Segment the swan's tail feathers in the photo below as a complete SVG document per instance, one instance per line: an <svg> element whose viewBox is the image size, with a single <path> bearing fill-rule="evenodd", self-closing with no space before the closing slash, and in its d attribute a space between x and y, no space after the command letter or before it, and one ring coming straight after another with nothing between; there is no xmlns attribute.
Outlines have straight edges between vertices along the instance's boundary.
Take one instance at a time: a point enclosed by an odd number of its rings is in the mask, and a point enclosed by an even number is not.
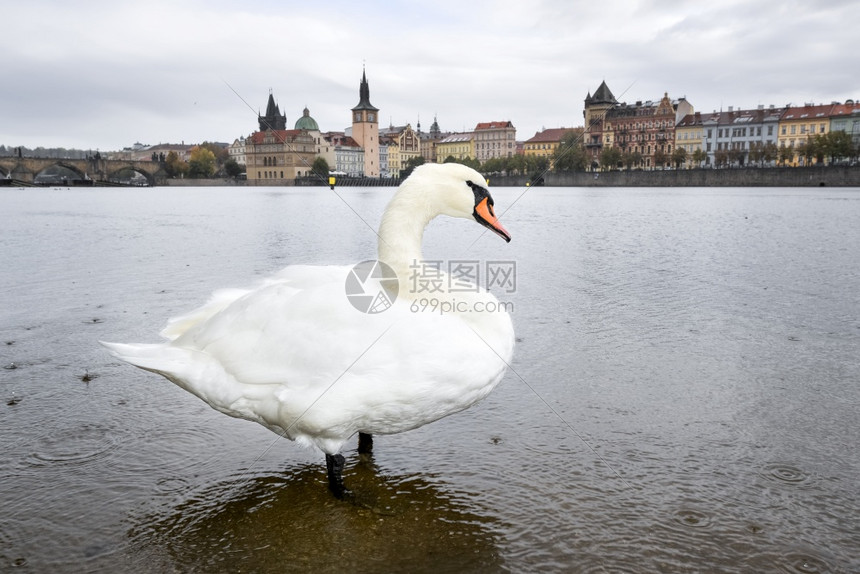
<svg viewBox="0 0 860 574"><path fill-rule="evenodd" d="M140 368L164 374L176 373L188 362L188 354L186 350L172 347L167 344L132 344L114 343L99 341L103 346L107 348L113 356Z"/></svg>
<svg viewBox="0 0 860 574"><path fill-rule="evenodd" d="M205 321L225 308L229 305L249 292L247 289L220 289L214 293L206 304L188 313L169 319L167 325L159 334L169 340L174 340L194 326Z"/></svg>
<svg viewBox="0 0 860 574"><path fill-rule="evenodd" d="M242 398L240 385L220 365L203 352L174 346L170 343L154 344L134 344L112 343L99 341L115 357L140 368L163 376L185 390L197 396L214 408L231 416L253 420L259 422L259 417L254 418L247 413L233 407L237 400Z"/></svg>

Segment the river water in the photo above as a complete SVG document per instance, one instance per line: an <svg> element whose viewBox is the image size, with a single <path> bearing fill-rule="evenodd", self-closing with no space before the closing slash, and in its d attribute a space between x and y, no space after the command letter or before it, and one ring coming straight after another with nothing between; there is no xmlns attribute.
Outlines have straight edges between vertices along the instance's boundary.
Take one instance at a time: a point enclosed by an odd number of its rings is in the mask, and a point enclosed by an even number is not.
<svg viewBox="0 0 860 574"><path fill-rule="evenodd" d="M112 359L96 341L153 342L167 318L197 306L217 287L247 286L291 263L345 264L375 257L375 228L392 189L260 188L0 189L0 441L0 571L41 572L661 572L860 572L860 189L496 189L493 197L513 240L509 245L471 222L439 218L425 232L426 259L513 263L516 284L498 295L511 304L518 342L510 372L487 400L465 412L408 433L376 438L373 459L361 460L350 443L344 480L356 493L355 503L337 501L326 491L324 458L251 423L226 417L166 380Z"/></svg>

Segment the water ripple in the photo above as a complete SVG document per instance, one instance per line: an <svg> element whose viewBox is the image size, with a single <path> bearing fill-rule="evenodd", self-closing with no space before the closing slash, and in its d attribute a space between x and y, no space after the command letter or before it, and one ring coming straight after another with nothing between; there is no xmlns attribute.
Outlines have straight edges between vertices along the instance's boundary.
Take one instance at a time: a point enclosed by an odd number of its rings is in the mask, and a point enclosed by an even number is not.
<svg viewBox="0 0 860 574"><path fill-rule="evenodd" d="M802 553L793 553L784 556L784 566L788 567L788 572L795 572L803 574L821 574L834 571L830 565L820 557Z"/></svg>
<svg viewBox="0 0 860 574"><path fill-rule="evenodd" d="M810 478L808 474L801 469L791 465L783 463L772 463L765 466L762 470L761 474L767 479L781 483L788 484L799 484L807 482Z"/></svg>
<svg viewBox="0 0 860 574"><path fill-rule="evenodd" d="M697 528L710 528L712 525L712 517L705 512L689 508L683 508L676 511L673 517L676 522L684 527Z"/></svg>
<svg viewBox="0 0 860 574"><path fill-rule="evenodd" d="M127 477L156 470L167 477L162 477L156 485L159 490L168 491L184 488L182 476L220 457L220 451L218 447L224 443L224 436L211 429L196 427L184 427L180 429L160 428L136 435L124 441L121 448L108 463L115 472Z"/></svg>
<svg viewBox="0 0 860 574"><path fill-rule="evenodd" d="M792 550L782 554L770 553L757 554L748 564L754 571L774 571L789 574L824 574L848 572L842 565L838 565L813 550Z"/></svg>
<svg viewBox="0 0 860 574"><path fill-rule="evenodd" d="M72 465L86 463L106 456L117 447L116 435L114 430L109 427L97 424L86 423L80 426L60 430L41 436L34 446L34 450L25 459L25 464L37 467L52 465Z"/></svg>

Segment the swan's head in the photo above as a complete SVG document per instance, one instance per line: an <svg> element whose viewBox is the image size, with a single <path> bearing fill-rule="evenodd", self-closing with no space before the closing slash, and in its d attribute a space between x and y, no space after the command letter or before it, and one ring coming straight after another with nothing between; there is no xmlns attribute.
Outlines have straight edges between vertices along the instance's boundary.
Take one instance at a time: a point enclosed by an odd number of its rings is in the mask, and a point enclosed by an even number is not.
<svg viewBox="0 0 860 574"><path fill-rule="evenodd" d="M422 188L424 192L433 199L434 207L440 213L454 217L473 218L479 223L501 236L505 241L510 242L511 236L499 221L494 212L494 203L483 176L475 170L465 165L454 163L435 164L435 163L421 165L416 168L406 181L412 185Z"/></svg>

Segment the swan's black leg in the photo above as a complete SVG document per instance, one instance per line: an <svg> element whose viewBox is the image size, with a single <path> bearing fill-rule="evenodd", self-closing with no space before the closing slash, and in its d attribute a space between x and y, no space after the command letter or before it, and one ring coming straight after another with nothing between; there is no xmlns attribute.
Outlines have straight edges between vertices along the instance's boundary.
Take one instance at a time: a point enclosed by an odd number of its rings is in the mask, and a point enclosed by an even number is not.
<svg viewBox="0 0 860 574"><path fill-rule="evenodd" d="M360 432L359 431L358 446L358 454L371 454L373 447L373 442L372 435Z"/></svg>
<svg viewBox="0 0 860 574"><path fill-rule="evenodd" d="M336 498L343 499L346 493L348 492L343 483L342 473L345 460L342 454L331 455L326 453L326 462L329 485L329 488Z"/></svg>

